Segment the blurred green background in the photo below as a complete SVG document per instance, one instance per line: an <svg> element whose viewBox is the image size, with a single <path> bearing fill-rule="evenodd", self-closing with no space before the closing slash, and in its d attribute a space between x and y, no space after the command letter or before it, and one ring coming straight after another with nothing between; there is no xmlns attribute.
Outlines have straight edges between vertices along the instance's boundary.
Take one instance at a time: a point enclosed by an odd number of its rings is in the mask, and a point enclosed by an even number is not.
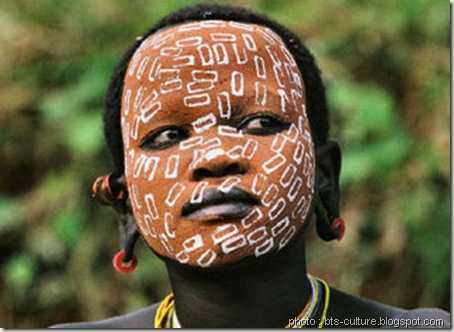
<svg viewBox="0 0 454 332"><path fill-rule="evenodd" d="M110 162L103 139L101 117L103 95L113 68L128 45L160 17L180 7L201 1L131 0L64 1L52 0L2 0L0 4L0 164L0 326L21 328L42 327L61 322L98 319L134 310L161 299L169 290L164 267L140 242L137 250L141 263L134 274L125 276L114 272L110 262L118 247L117 221L114 212L95 203L90 196L91 184L96 177L109 172ZM339 140L344 152L342 214L347 223L347 233L341 242L323 243L311 228L308 244L309 273L321 276L335 287L393 305L407 308L435 306L450 310L450 16L448 1L440 0L324 0L229 0L217 2L246 6L269 15L288 26L303 38L316 57L322 70L332 111L332 136Z"/></svg>

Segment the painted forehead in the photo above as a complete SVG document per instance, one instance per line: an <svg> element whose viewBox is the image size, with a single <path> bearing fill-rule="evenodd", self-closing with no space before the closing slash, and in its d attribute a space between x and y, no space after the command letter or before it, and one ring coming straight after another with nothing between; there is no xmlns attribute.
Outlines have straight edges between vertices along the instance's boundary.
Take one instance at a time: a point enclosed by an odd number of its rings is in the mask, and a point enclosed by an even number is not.
<svg viewBox="0 0 454 332"><path fill-rule="evenodd" d="M263 26L225 21L204 21L178 25L159 32L145 39L132 58L124 81L122 128L125 152L125 172L135 217L142 233L149 244L156 252L184 263L206 267L220 265L253 255L257 257L284 247L306 220L312 199L315 178L313 145L306 114L303 81L297 64L279 36ZM187 203L198 204L204 200L205 190L217 190L227 194L235 187L253 195L261 201L238 220L210 223L182 219L182 210ZM289 117L288 128L272 135L256 135L238 130L237 113L256 113L257 110L270 111ZM159 151L143 148L140 143L157 129L180 128L181 123L190 128L188 138ZM217 178L209 177L195 180L192 175L197 169L216 166L224 163L237 163L249 170ZM252 117L251 127L263 125Z"/></svg>
<svg viewBox="0 0 454 332"><path fill-rule="evenodd" d="M299 113L303 107L304 112L303 80L295 60L280 37L268 28L253 24L246 24L230 21L215 20L188 23L172 27L152 35L143 42L131 59L125 79L125 85L123 97L123 110L126 116L132 108L139 111L143 122L147 122L158 113L162 107L163 97L168 104L176 103L175 108L181 107L188 108L211 105L219 109L222 117L229 117L230 108L237 102L243 103L250 102L259 106L274 103L286 113L292 108ZM213 94L215 88L224 91Z"/></svg>

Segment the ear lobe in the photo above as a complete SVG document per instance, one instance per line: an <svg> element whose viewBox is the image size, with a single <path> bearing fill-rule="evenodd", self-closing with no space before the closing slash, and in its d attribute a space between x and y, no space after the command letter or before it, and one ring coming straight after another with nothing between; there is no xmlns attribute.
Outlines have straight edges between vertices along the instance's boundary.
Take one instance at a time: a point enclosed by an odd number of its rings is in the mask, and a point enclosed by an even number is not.
<svg viewBox="0 0 454 332"><path fill-rule="evenodd" d="M120 234L120 247L124 252L122 259L123 263L127 264L133 260L137 261L134 254L134 248L135 244L140 236L140 233L133 214L132 208L128 200L117 203L114 207L120 220L119 230Z"/></svg>
<svg viewBox="0 0 454 332"><path fill-rule="evenodd" d="M113 262L114 268L120 272L127 273L132 272L137 265L137 259L134 253L134 246L140 236L140 233L133 214L133 210L128 197L128 192L125 174L108 174L110 175L98 177L95 181L92 187L92 195L101 205L109 205L113 207L117 214L119 219L120 243L120 252L114 258Z"/></svg>
<svg viewBox="0 0 454 332"><path fill-rule="evenodd" d="M328 140L325 144L321 146L316 149L317 186L319 191L334 191L339 197L339 182L341 167L341 151L338 143L333 140Z"/></svg>
<svg viewBox="0 0 454 332"><path fill-rule="evenodd" d="M113 175L109 177L109 183L111 187L113 192L119 193L123 193L122 198L126 200L128 196L128 191L126 182L126 178L124 174L122 174L118 176Z"/></svg>
<svg viewBox="0 0 454 332"><path fill-rule="evenodd" d="M315 200L315 211L317 218L317 231L320 237L328 241L335 239L339 236L339 229L333 229L332 222L339 217L340 195L340 191L339 182L341 166L341 151L337 142L333 140L329 140L324 144L316 149L316 177Z"/></svg>
<svg viewBox="0 0 454 332"><path fill-rule="evenodd" d="M119 176L112 173L110 174L98 177L94 182L92 186L92 197L98 201L102 205L109 205L113 206L119 202L127 199L127 190L126 183L124 175Z"/></svg>
<svg viewBox="0 0 454 332"><path fill-rule="evenodd" d="M134 253L134 246L140 235L133 213L133 210L129 200L125 175L123 174L111 180L111 186L117 190L124 192L126 198L116 202L113 206L119 218L120 223L119 227L120 235L120 248L124 251L124 255L122 257L122 262L125 264L129 264L132 260L136 260Z"/></svg>

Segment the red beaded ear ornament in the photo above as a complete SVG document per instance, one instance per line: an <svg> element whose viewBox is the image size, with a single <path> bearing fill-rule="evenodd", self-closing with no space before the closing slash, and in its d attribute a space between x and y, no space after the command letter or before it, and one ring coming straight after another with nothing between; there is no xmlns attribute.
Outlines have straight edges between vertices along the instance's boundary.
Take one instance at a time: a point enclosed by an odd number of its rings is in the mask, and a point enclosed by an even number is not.
<svg viewBox="0 0 454 332"><path fill-rule="evenodd" d="M338 232L337 239L339 241L343 238L345 230L345 222L343 218L339 217L332 222L331 227L334 230L332 231Z"/></svg>
<svg viewBox="0 0 454 332"><path fill-rule="evenodd" d="M125 255L125 251L121 249L114 257L112 261L113 266L118 272L123 273L130 273L134 271L137 268L138 262L137 256L134 253L131 260L127 262L124 262L123 259Z"/></svg>
<svg viewBox="0 0 454 332"><path fill-rule="evenodd" d="M113 178L112 174L101 176L94 181L92 188L92 196L96 201L102 205L106 205L113 206L119 215L120 221L121 247L124 248L115 255L112 260L113 267L120 273L130 273L134 271L138 264L137 256L133 253L134 249L134 245L139 236L139 233L133 217L127 212L127 208L125 202L127 195L126 191L120 183L118 178Z"/></svg>

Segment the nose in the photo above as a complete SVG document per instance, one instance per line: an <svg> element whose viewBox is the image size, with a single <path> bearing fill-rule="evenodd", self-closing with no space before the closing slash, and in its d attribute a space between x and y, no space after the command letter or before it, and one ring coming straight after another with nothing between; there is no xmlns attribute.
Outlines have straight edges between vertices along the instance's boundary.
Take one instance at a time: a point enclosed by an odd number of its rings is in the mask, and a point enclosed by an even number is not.
<svg viewBox="0 0 454 332"><path fill-rule="evenodd" d="M222 155L215 158L211 160L205 160L202 162L194 169L192 174L193 180L198 181L209 178L220 178L231 175L238 175L245 174L247 170L247 167L243 159L239 159L235 160L231 158L226 155Z"/></svg>

